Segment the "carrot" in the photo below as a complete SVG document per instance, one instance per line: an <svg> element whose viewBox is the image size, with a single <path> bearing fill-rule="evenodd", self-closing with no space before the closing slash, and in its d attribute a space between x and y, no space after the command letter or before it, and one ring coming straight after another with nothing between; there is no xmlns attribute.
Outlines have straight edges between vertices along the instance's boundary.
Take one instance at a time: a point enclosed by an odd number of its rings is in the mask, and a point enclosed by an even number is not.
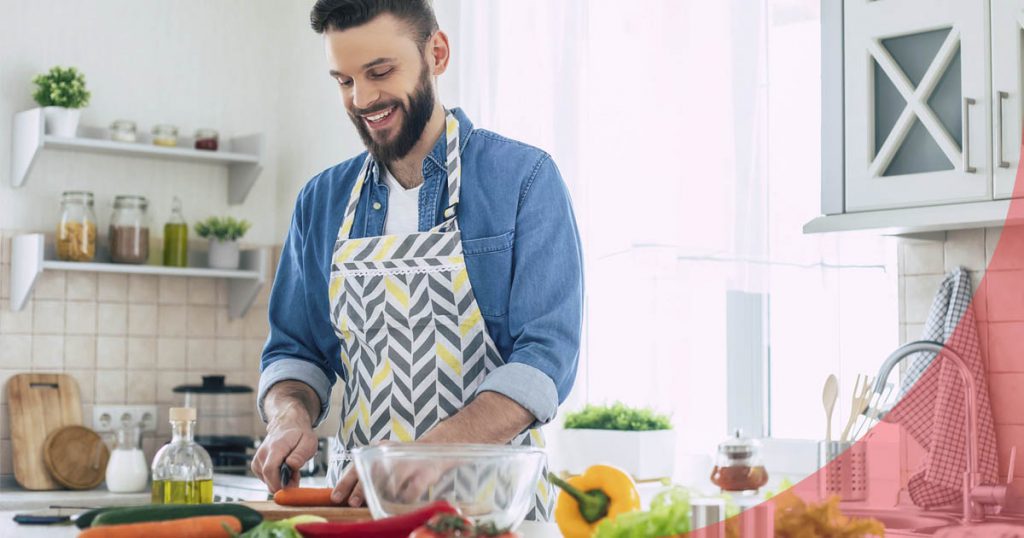
<svg viewBox="0 0 1024 538"><path fill-rule="evenodd" d="M229 538L242 530L241 522L235 516L204 516L157 522L150 522L94 527L86 529L79 533L78 538L134 538L138 537L153 538Z"/></svg>
<svg viewBox="0 0 1024 538"><path fill-rule="evenodd" d="M331 501L331 494L334 488L309 488L293 487L279 490L274 495L274 499L275 503L285 506L333 506L337 504Z"/></svg>

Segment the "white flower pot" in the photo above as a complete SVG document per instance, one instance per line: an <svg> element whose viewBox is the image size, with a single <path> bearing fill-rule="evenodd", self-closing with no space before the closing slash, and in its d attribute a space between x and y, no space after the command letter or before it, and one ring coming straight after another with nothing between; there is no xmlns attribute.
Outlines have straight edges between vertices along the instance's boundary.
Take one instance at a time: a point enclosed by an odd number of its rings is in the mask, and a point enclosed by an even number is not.
<svg viewBox="0 0 1024 538"><path fill-rule="evenodd" d="M81 110L62 107L49 106L43 108L45 121L45 130L47 134L62 137L72 138L76 136Z"/></svg>
<svg viewBox="0 0 1024 538"><path fill-rule="evenodd" d="M672 477L674 472L675 452L675 430L643 431L642 432L584 429L566 429L561 432L559 450L564 456L566 470L572 474L582 474L589 466L597 464L610 464L625 470L637 480L652 480Z"/></svg>
<svg viewBox="0 0 1024 538"><path fill-rule="evenodd" d="M240 261L240 254L238 241L210 239L209 248L208 264L211 268L222 269L238 269Z"/></svg>

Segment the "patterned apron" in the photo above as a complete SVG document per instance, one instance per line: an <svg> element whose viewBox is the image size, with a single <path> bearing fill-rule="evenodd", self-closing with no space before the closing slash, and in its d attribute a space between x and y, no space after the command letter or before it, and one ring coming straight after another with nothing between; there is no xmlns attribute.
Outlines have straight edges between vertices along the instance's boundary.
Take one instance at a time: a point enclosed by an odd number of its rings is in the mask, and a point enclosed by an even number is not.
<svg viewBox="0 0 1024 538"><path fill-rule="evenodd" d="M456 215L460 190L459 121L449 112L446 117L447 168L449 204L444 213L444 222L427 232L350 239L360 194L372 159L368 155L352 190L333 253L329 290L332 322L341 344L340 358L346 375L341 421L328 472L329 485L337 483L348 465L347 450L383 440L414 441L467 404L487 374L504 363L487 330L468 277ZM544 472L538 483L535 498L527 520L548 520L554 499ZM533 428L515 437L510 444L544 447L541 432Z"/></svg>

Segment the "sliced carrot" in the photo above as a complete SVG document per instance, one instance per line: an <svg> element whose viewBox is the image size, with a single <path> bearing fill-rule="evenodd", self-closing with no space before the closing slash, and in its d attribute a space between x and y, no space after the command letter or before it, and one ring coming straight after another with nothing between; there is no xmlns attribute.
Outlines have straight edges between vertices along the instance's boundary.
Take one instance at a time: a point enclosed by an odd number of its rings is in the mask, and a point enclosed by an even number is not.
<svg viewBox="0 0 1024 538"><path fill-rule="evenodd" d="M334 506L337 504L331 501L331 494L334 488L309 488L293 487L279 490L274 495L274 499L275 503L285 506Z"/></svg>
<svg viewBox="0 0 1024 538"><path fill-rule="evenodd" d="M157 522L150 522L93 527L86 529L79 533L78 538L134 538L138 537L153 538L231 538L233 534L241 532L242 526L238 518L231 516L217 515L219 516L204 516Z"/></svg>

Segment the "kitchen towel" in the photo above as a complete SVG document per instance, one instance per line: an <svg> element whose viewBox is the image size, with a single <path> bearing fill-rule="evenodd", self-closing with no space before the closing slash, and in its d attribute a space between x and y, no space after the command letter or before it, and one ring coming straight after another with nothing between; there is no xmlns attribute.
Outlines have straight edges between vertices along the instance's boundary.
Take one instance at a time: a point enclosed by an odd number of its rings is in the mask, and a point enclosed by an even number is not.
<svg viewBox="0 0 1024 538"><path fill-rule="evenodd" d="M886 417L886 421L900 423L927 452L921 468L910 478L907 488L913 502L920 507L931 508L961 502L963 474L966 470L966 437L963 383L956 367L948 359L933 364L936 354L920 353L910 358L902 386L903 397ZM945 277L931 306L922 339L942 343L963 359L972 371L978 392L979 471L986 483L997 483L998 459L992 412L984 364L980 350L978 332L971 304L972 288L968 271L958 266Z"/></svg>

